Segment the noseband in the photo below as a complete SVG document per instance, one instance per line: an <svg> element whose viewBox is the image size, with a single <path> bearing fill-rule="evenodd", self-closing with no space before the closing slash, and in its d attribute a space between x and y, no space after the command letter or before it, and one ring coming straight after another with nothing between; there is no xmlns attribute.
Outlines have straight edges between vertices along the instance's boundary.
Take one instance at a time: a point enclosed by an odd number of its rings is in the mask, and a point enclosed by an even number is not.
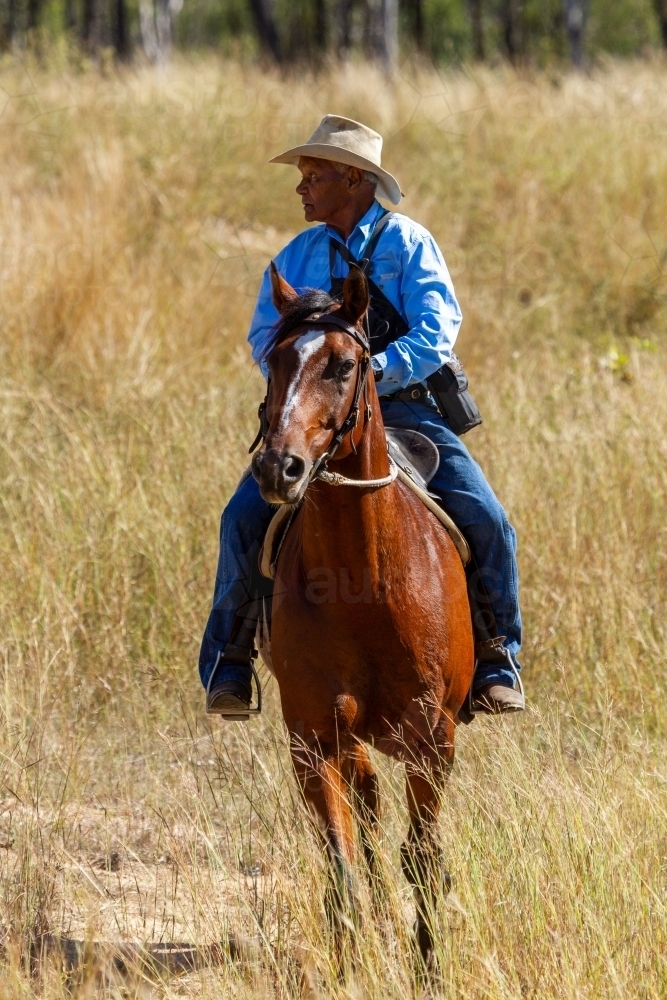
<svg viewBox="0 0 667 1000"><path fill-rule="evenodd" d="M357 376L354 394L349 412L327 449L314 463L309 476L309 481L319 478L332 485L349 485L371 487L387 485L396 478L397 469L390 457L390 472L388 476L377 480L351 480L337 473L331 473L326 470L326 463L333 458L345 438L357 425L359 417L359 407L362 394L364 395L366 419L371 420L372 412L365 393L370 367L371 356L369 342L360 330L334 313L321 313L315 312L306 318L296 322L294 328L302 326L329 326L334 327L351 336L362 349L362 353L357 369ZM251 454L268 433L268 420L266 412L270 380L267 386L267 393L259 408L260 429L249 450ZM356 451L354 443L351 439L352 449Z"/></svg>

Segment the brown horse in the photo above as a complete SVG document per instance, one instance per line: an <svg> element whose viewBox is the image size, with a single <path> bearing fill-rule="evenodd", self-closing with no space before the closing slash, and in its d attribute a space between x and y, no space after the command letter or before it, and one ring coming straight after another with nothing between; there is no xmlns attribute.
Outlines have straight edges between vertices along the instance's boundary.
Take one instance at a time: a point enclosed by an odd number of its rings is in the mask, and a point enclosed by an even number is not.
<svg viewBox="0 0 667 1000"><path fill-rule="evenodd" d="M272 667L279 684L283 715L290 734L293 764L303 792L319 823L333 867L336 907L354 909L352 801L359 804L363 850L372 872L374 829L378 816L378 784L365 743L405 762L410 826L402 851L403 868L415 891L418 945L427 968L433 960L432 911L440 887L447 883L437 842L437 819L443 786L452 763L458 714L471 685L474 662L472 626L463 567L454 545L440 523L392 473L365 334L361 325L369 304L366 277L354 267L344 284L341 305L320 292L299 297L272 266L273 300L282 317L267 354L269 377L263 443L251 466L263 497L272 504L301 504L279 555L280 600L274 597L271 644Z"/></svg>

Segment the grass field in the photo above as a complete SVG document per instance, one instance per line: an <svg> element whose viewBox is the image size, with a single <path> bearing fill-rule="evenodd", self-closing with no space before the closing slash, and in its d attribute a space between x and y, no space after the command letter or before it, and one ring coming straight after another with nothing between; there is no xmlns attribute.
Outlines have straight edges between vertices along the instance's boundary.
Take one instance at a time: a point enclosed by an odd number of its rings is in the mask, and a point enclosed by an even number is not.
<svg viewBox="0 0 667 1000"><path fill-rule="evenodd" d="M442 75L407 66L392 85L364 66L287 80L209 58L156 74L0 64L0 935L0 998L124 996L257 998L292 995L300 955L323 996L395 999L410 996L410 893L397 861L406 821L401 768L380 760L384 803L382 850L388 900L380 920L366 907L357 973L345 989L335 984L321 910L323 864L291 778L275 683L265 674L268 708L260 722L225 727L206 718L195 664L216 568L218 516L246 460L262 388L244 340L260 275L270 258L302 225L293 168L266 165L267 157L304 135L330 110L362 119L386 135L385 160L407 193L402 210L430 228L447 256L465 316L459 345L486 421L468 440L518 529L526 639L522 659L530 706L521 720L483 720L459 731L458 756L441 823L455 888L439 918L440 995L455 1000L662 998L667 994L667 616L667 276L667 68L645 64L612 65L590 76L519 77L503 70ZM124 964L109 958L125 941Z"/></svg>

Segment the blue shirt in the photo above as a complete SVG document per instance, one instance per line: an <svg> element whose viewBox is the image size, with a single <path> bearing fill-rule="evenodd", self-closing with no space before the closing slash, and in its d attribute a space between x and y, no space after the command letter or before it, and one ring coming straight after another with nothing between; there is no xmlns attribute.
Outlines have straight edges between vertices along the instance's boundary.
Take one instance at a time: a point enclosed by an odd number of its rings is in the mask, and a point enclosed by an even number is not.
<svg viewBox="0 0 667 1000"><path fill-rule="evenodd" d="M462 318L444 259L430 232L401 214L394 214L385 225L375 249L369 274L406 321L410 330L375 356L383 369L383 377L376 385L380 394L387 394L424 380L449 360ZM306 230L295 237L274 259L282 277L301 294L308 287L329 291L331 287L329 241L331 237L343 243L342 237L332 228L322 224ZM254 360L258 361L271 329L280 317L272 302L270 277L268 267L264 274L248 338ZM361 259L376 222L383 210L376 200L357 225L345 243L353 257ZM348 271L348 266L337 253L333 276L344 277Z"/></svg>

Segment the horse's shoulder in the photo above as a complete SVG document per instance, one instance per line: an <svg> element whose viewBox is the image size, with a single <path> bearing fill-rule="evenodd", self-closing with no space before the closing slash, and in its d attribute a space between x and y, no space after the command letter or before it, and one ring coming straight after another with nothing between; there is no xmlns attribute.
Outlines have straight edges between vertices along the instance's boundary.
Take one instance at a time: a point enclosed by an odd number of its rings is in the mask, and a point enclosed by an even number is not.
<svg viewBox="0 0 667 1000"><path fill-rule="evenodd" d="M409 516L417 530L409 538L410 547L422 547L431 552L434 545L443 552L466 565L470 558L470 553L464 537L455 523L430 497L414 485L398 479L394 484L400 513L398 520L404 538L407 520L406 513L410 511Z"/></svg>

